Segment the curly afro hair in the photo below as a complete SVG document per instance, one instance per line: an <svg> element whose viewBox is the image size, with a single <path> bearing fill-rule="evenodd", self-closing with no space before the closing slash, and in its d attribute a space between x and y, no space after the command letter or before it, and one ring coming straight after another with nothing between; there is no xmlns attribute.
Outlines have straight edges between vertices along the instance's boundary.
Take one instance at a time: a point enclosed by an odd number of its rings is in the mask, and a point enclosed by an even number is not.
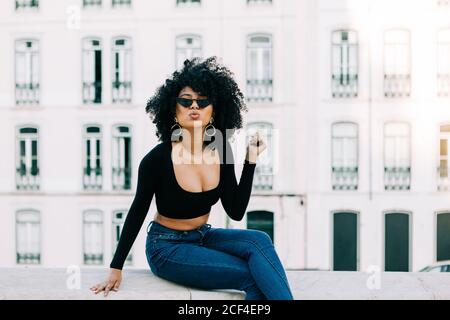
<svg viewBox="0 0 450 320"><path fill-rule="evenodd" d="M146 111L150 116L157 129L156 135L161 142L171 141L171 127L175 124L174 117L176 113L176 98L181 90L187 86L191 87L197 94L207 96L213 104L214 122L214 126L223 134L225 139L227 139L234 134L235 130L242 128L242 118L241 111L248 112L244 97L233 77L235 75L229 69L218 63L215 55L202 61L199 57L185 60L181 69L173 72L172 77L166 80L164 84L157 88L156 92L148 101L146 107ZM207 140L204 144L209 144Z"/></svg>

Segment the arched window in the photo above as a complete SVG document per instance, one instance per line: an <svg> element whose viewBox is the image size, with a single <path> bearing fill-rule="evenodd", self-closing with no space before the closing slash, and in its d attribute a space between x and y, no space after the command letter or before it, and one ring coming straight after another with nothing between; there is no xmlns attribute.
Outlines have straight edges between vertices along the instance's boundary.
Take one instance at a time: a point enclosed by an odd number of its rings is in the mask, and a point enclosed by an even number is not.
<svg viewBox="0 0 450 320"><path fill-rule="evenodd" d="M16 104L38 104L39 102L39 41L32 39L22 39L20 40L16 40L15 45L15 84Z"/></svg>
<svg viewBox="0 0 450 320"><path fill-rule="evenodd" d="M350 30L337 30L332 32L332 84L331 89L333 97L357 97L358 93L358 47L357 32Z"/></svg>
<svg viewBox="0 0 450 320"><path fill-rule="evenodd" d="M102 265L104 257L103 252L103 213L99 210L90 210L83 212L83 258L84 264L93 265Z"/></svg>
<svg viewBox="0 0 450 320"><path fill-rule="evenodd" d="M131 167L132 161L131 138L131 131L130 126L126 125L117 125L113 127L112 148L112 181L114 190L127 190L131 189Z"/></svg>
<svg viewBox="0 0 450 320"><path fill-rule="evenodd" d="M195 57L199 57L202 58L202 40L201 36L197 35L181 35L176 37L176 46L175 57L176 69L180 69L183 65L184 61L187 59L191 59Z"/></svg>
<svg viewBox="0 0 450 320"><path fill-rule="evenodd" d="M385 123L384 130L384 176L385 190L410 190L411 172L411 131L409 123L396 122Z"/></svg>
<svg viewBox="0 0 450 320"><path fill-rule="evenodd" d="M125 210L118 210L120 211L116 211L113 213L112 224L112 238L113 244L112 242L113 254L114 254L116 250L118 244L125 220L127 215ZM132 264L132 256L131 249L125 261L126 264Z"/></svg>
<svg viewBox="0 0 450 320"><path fill-rule="evenodd" d="M84 127L83 138L83 189L86 190L102 190L102 152L101 148L102 144L102 137L101 130L100 126L94 125L87 125Z"/></svg>
<svg viewBox="0 0 450 320"><path fill-rule="evenodd" d="M112 52L112 62L113 68L112 72L113 76L112 81L112 103L130 103L132 99L132 56L131 39L126 37L118 37L113 39Z"/></svg>
<svg viewBox="0 0 450 320"><path fill-rule="evenodd" d="M337 122L332 124L332 186L333 190L358 190L358 126L356 123L348 122Z"/></svg>
<svg viewBox="0 0 450 320"><path fill-rule="evenodd" d="M82 70L82 80L83 104L96 104L102 102L102 46L100 38L85 38L83 41L83 46L82 61L83 65Z"/></svg>
<svg viewBox="0 0 450 320"><path fill-rule="evenodd" d="M40 214L37 210L21 210L16 213L16 262L19 264L41 264L41 237Z"/></svg>
<svg viewBox="0 0 450 320"><path fill-rule="evenodd" d="M410 34L409 30L395 29L385 31L384 66L384 93L386 97L409 97L411 89L411 71Z"/></svg>
<svg viewBox="0 0 450 320"><path fill-rule="evenodd" d="M272 86L273 82L272 71L272 39L271 35L265 34L255 34L253 35L249 35L247 39L247 63L246 61L247 69L247 100L253 102L272 102Z"/></svg>
<svg viewBox="0 0 450 320"><path fill-rule="evenodd" d="M39 190L40 186L39 161L38 148L38 128L34 126L22 126L17 129L16 146L16 190Z"/></svg>

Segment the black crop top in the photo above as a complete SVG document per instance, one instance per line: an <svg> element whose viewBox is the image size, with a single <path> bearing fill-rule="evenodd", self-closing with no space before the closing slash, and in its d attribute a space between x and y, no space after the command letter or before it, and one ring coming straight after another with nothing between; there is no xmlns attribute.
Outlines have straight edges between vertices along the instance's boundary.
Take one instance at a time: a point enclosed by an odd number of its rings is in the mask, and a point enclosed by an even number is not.
<svg viewBox="0 0 450 320"><path fill-rule="evenodd" d="M220 163L220 180L218 186L212 189L201 192L191 192L184 189L177 183L172 160L172 141L166 141L158 144L144 156L139 165L136 191L135 196L124 223L116 251L110 264L110 268L121 269L145 219L154 194L158 212L170 218L181 219L191 219L208 213L213 205L220 199L226 214L232 219L238 221L242 220L249 202L256 163L251 163L245 158L239 185L236 180L234 165L234 158L229 142L224 143L225 157L224 162L223 153L219 151Z"/></svg>

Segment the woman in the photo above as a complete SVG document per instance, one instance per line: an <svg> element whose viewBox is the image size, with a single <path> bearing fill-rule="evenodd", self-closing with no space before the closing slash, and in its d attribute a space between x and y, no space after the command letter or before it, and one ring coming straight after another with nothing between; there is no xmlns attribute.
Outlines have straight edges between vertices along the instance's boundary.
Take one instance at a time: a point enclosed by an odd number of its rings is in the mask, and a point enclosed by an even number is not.
<svg viewBox="0 0 450 320"><path fill-rule="evenodd" d="M241 111L247 111L242 93L233 78L233 73L218 63L216 57L211 57L202 62L197 58L185 61L182 70L173 72L172 79L167 79L148 102L146 108L157 128L157 135L162 142L149 151L140 162L136 194L125 221L117 248L110 266L111 270L107 280L90 288L96 293L104 291L105 297L110 290L117 291L122 279L122 267L132 245L142 225L154 194L156 201L157 211L147 230L146 255L151 271L157 276L182 285L204 289L234 289L246 291L246 300L293 300L284 269L276 253L270 237L264 232L258 230L213 228L207 223L211 207L220 199L227 214L232 220L241 221L249 201L257 158L266 147L265 141L256 134L249 142L239 185L235 175L233 154L228 139L228 133L242 127Z"/></svg>

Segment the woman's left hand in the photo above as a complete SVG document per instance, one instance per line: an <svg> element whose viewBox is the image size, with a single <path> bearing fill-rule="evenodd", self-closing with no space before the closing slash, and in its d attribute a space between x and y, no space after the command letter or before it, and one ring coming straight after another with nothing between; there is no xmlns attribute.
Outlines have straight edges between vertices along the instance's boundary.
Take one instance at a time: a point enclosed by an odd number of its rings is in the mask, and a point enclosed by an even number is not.
<svg viewBox="0 0 450 320"><path fill-rule="evenodd" d="M258 156L267 148L266 143L262 137L260 135L258 131L253 135L250 138L249 144L247 147L247 151L246 158L249 162L254 163L256 163L257 159Z"/></svg>

